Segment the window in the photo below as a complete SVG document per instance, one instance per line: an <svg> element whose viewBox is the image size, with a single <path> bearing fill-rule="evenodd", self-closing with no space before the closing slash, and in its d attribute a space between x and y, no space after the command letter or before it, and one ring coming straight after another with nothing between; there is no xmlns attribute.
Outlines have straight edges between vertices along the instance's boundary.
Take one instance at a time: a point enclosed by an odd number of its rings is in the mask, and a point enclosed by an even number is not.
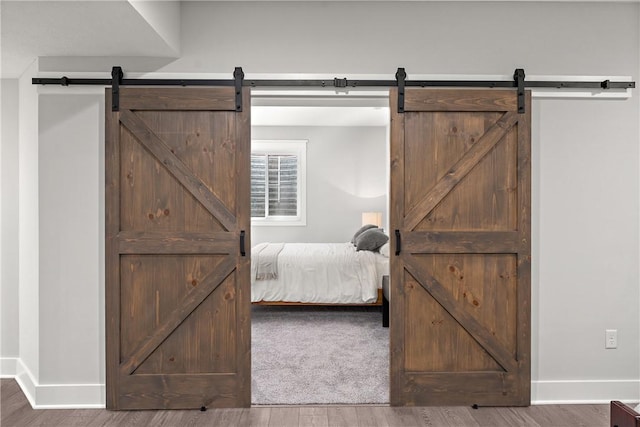
<svg viewBox="0 0 640 427"><path fill-rule="evenodd" d="M252 141L251 166L251 217L253 225L306 225L306 188L305 184L306 166L306 140L286 141Z"/></svg>

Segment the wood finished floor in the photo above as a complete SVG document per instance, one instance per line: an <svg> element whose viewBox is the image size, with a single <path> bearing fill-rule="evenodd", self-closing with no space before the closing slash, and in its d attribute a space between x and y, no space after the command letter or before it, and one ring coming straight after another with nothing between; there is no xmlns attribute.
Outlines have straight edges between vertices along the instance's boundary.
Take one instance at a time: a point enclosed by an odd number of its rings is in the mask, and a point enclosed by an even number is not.
<svg viewBox="0 0 640 427"><path fill-rule="evenodd" d="M273 427L342 426L349 427L400 426L485 427L516 427L520 426L543 427L609 427L609 405L549 405L520 408L480 408L476 410L469 407L441 407L395 408L384 406L333 406L311 407L255 407L248 409L221 409L202 412L197 410L147 411L109 411L101 409L72 409L68 410L48 409L33 410L15 380L4 379L0 381L0 427L58 426L62 427L127 426L168 426L172 427L203 426L256 426Z"/></svg>

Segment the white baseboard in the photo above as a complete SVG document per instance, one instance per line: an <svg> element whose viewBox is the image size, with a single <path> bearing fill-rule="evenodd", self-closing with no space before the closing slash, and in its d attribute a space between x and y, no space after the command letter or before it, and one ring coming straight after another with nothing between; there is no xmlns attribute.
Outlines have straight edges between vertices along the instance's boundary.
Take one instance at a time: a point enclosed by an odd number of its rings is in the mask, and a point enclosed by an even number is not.
<svg viewBox="0 0 640 427"><path fill-rule="evenodd" d="M637 403L640 399L640 380L634 379L632 380L575 380L553 381L532 381L531 396L532 404L536 405L555 404L607 404L612 400L618 400L627 403Z"/></svg>
<svg viewBox="0 0 640 427"><path fill-rule="evenodd" d="M38 384L31 372L19 358L0 358L0 378L15 378L33 409L98 409L105 408L106 393L104 384Z"/></svg>

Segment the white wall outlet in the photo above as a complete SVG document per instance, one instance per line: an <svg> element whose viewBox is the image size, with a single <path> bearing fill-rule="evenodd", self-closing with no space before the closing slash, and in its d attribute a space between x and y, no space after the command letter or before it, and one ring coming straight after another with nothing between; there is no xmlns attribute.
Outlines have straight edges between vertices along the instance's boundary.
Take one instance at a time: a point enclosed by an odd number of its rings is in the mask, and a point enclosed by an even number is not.
<svg viewBox="0 0 640 427"><path fill-rule="evenodd" d="M607 329L605 333L605 348L608 349L613 349L617 348L617 330L615 329Z"/></svg>

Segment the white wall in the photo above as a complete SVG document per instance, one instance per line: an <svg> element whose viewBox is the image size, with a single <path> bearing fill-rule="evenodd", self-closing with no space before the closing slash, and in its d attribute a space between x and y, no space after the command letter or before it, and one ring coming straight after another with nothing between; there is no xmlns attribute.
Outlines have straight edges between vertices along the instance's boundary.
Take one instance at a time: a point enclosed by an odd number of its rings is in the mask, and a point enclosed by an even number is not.
<svg viewBox="0 0 640 427"><path fill-rule="evenodd" d="M168 0L152 2L144 0L127 0L137 11L153 28L171 48L175 54L179 54L180 50L180 1Z"/></svg>
<svg viewBox="0 0 640 427"><path fill-rule="evenodd" d="M252 139L307 139L307 217L306 226L283 227L269 226L252 226L252 245L265 242L348 242L361 224L361 213L369 211L383 212L383 224L387 217L387 193L386 166L388 162L388 154L386 148L386 135L387 131L385 127L320 127L292 126L288 127L254 126L252 130Z"/></svg>
<svg viewBox="0 0 640 427"><path fill-rule="evenodd" d="M479 73L508 75L517 67L524 67L527 74L628 75L640 80L640 6L636 3L530 3L348 2L277 3L255 2L184 2L182 8L182 57L160 71L230 73L234 66L243 66L246 73L329 73L341 76L351 73L392 73L402 65L410 73L468 74ZM630 101L563 100L535 100L533 114L533 225L532 374L534 402L640 400L639 319L637 304L640 299L638 275L639 244L639 96L636 88ZM94 317L87 318L95 326L84 328L86 312L74 313L75 322L47 307L39 288L50 286L45 295L64 294L67 286L80 287L77 277L71 284L53 274L53 267L38 250L50 255L55 249L38 238L38 226L51 227L46 211L37 201L49 204L66 189L52 186L53 194L38 196L38 173L53 172L55 168L74 169L74 161L62 159L38 168L38 110L29 81L20 81L19 213L20 262L20 356L38 379L39 372L63 385L78 381L104 381L101 365L103 334ZM87 356L74 361L83 378L53 374L52 369L69 370L54 351L56 339L73 346L67 350ZM85 280L90 288L79 303L88 305L96 317L104 307L94 277ZM604 351L604 328L619 329L619 349ZM95 194L78 195L78 203L93 212L104 210ZM102 248L102 226L80 239L92 248ZM84 400L54 390L49 401L76 404ZM69 327L66 331L45 329L41 316ZM51 103L39 111L43 122L57 113ZM74 117L70 106L66 120L72 130L86 112ZM91 144L99 144L94 133L103 131L92 118ZM50 144L62 144L67 135L51 133ZM91 274L99 271L98 260L88 254ZM72 334L94 334L90 339L73 342ZM56 215L75 218L72 204L67 211L57 211ZM90 164L101 165L104 156L99 148L96 155ZM105 402L103 397L91 397L95 403ZM95 174L85 177L95 183Z"/></svg>
<svg viewBox="0 0 640 427"><path fill-rule="evenodd" d="M16 358L19 354L18 319L18 172L18 79L1 79L0 83L1 101L1 155L0 159L1 183L0 193L2 193L0 242L1 246L0 311L1 315L0 322L0 358Z"/></svg>
<svg viewBox="0 0 640 427"><path fill-rule="evenodd" d="M37 71L37 60L30 67L19 80L19 133L18 168L19 196L18 200L19 218L18 236L19 242L19 343L21 366L17 373L20 380L32 395L39 376L39 300L39 236L38 221L40 216L38 201L38 103L37 88L31 84L31 78Z"/></svg>
<svg viewBox="0 0 640 427"><path fill-rule="evenodd" d="M524 68L528 74L625 74L637 67L633 59L637 54L637 5L610 2L594 3L512 2L417 2L413 1L363 2L207 2L182 2L182 56L161 71L233 72L234 66L242 66L246 73L335 73L337 78L349 73L387 73L392 76L398 67L405 67L409 78L416 73L473 74L512 74L515 68Z"/></svg>
<svg viewBox="0 0 640 427"><path fill-rule="evenodd" d="M103 381L104 363L104 266L103 234L104 226L104 168L103 164L104 140L104 97L89 95L40 95L39 159L40 257L40 383L45 384L96 384Z"/></svg>
<svg viewBox="0 0 640 427"><path fill-rule="evenodd" d="M579 393L599 397L599 390L610 388L611 397L631 398L637 393L640 323L633 303L638 297L638 140L631 135L638 130L638 97L625 101L540 100L536 102L534 149L538 151L535 159L534 190L537 194L534 219L534 237L538 244L534 253L539 276L533 283L538 302L533 306L537 319L537 350L534 354L534 377L541 381L535 388L543 400L574 400ZM604 348L605 329L618 329L618 348L614 350ZM580 384L568 382L578 380Z"/></svg>

